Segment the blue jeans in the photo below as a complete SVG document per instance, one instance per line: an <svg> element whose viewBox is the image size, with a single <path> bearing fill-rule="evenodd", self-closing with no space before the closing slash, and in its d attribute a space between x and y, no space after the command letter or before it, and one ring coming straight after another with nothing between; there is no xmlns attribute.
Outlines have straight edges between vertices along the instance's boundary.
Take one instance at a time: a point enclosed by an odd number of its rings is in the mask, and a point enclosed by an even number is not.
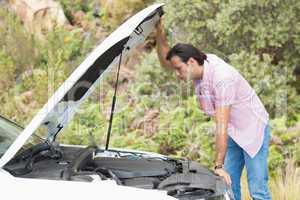
<svg viewBox="0 0 300 200"><path fill-rule="evenodd" d="M269 126L267 125L264 132L264 140L262 145L258 153L252 158L236 143L234 141L231 137L228 137L228 146L224 165L225 169L229 174L231 178L232 182L232 189L236 200L241 200L240 180L242 171L245 165L246 167L247 175L247 179L250 193L253 200L272 200L269 192L268 183L268 162L267 164L268 156L268 149L270 137L270 133Z"/></svg>

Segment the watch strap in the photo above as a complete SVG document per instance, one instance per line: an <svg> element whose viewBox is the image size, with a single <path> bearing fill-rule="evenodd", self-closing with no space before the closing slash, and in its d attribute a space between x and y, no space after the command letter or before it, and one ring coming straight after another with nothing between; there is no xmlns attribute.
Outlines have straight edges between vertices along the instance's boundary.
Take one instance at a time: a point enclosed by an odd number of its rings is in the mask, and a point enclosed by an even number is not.
<svg viewBox="0 0 300 200"><path fill-rule="evenodd" d="M216 170L217 169L221 169L225 166L222 164L217 164L219 165L215 165L214 169Z"/></svg>

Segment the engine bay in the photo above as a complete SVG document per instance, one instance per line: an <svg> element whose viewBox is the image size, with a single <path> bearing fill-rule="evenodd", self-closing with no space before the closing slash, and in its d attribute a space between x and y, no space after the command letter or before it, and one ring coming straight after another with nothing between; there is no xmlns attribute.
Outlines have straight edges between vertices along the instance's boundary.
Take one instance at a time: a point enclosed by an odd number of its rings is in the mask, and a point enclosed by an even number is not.
<svg viewBox="0 0 300 200"><path fill-rule="evenodd" d="M6 170L16 177L46 179L55 180L78 181L90 182L97 181L113 180L119 185L147 189L166 190L168 194L179 199L197 199L217 196L223 194L226 189L224 182L218 177L214 175L211 171L195 162L182 159L174 159L163 156L137 152L114 150L105 150L92 146L81 148L82 147L51 145L43 143L32 148L20 153L5 166Z"/></svg>

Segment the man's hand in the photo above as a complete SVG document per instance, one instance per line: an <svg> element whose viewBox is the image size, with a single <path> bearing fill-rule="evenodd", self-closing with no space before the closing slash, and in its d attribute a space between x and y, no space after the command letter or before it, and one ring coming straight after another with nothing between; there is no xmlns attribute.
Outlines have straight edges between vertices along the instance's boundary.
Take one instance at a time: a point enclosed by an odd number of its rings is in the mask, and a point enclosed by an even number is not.
<svg viewBox="0 0 300 200"><path fill-rule="evenodd" d="M229 186L231 185L231 178L229 174L224 170L226 169L220 168L219 169L215 169L214 173L219 176L223 178L226 184Z"/></svg>

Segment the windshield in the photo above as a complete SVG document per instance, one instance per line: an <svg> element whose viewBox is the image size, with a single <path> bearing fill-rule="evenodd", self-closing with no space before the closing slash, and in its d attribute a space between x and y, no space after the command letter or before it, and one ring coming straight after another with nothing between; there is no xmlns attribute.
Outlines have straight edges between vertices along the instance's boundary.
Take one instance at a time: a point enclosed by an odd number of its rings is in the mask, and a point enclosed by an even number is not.
<svg viewBox="0 0 300 200"><path fill-rule="evenodd" d="M0 116L0 157L2 157L2 156L13 142L14 142L17 137L23 130L20 126Z"/></svg>
<svg viewBox="0 0 300 200"><path fill-rule="evenodd" d="M10 146L16 139L21 132L22 132L24 128L23 128L19 125L5 118L0 115L0 159ZM44 141L44 139L41 133L44 130L40 129L39 128L36 132L41 134L39 135L33 134L28 140L22 147L19 151L20 152L21 152L35 145Z"/></svg>

